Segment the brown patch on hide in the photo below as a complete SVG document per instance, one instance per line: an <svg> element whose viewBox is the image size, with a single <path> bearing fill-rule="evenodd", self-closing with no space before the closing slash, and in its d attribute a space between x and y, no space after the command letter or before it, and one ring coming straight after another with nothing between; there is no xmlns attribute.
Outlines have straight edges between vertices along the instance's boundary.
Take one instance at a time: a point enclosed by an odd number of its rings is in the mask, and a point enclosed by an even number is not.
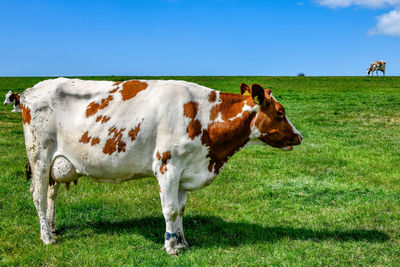
<svg viewBox="0 0 400 267"><path fill-rule="evenodd" d="M120 153L125 151L126 143L121 140L124 132L125 128L122 129L118 131L116 127L115 126L109 129L109 136L112 135L114 137L107 139L105 146L103 148L103 152L104 154L108 154L110 155L117 151Z"/></svg>
<svg viewBox="0 0 400 267"><path fill-rule="evenodd" d="M88 135L88 131L86 131L82 136L80 140L78 141L85 144L86 144L90 142L91 141L91 137Z"/></svg>
<svg viewBox="0 0 400 267"><path fill-rule="evenodd" d="M79 141L81 143L82 143L86 144L91 143L91 146L93 146L100 143L100 139L97 137L91 137L88 132L87 130L85 133L84 131L84 133Z"/></svg>
<svg viewBox="0 0 400 267"><path fill-rule="evenodd" d="M201 133L201 128L202 128L201 124L199 120L192 120L189 124L187 130L189 137L193 140L195 137L200 135Z"/></svg>
<svg viewBox="0 0 400 267"><path fill-rule="evenodd" d="M118 91L119 88L118 85L122 83L122 81L118 81L114 83L113 86L117 86L116 88L112 89L114 90L109 91L109 93L116 93L114 92Z"/></svg>
<svg viewBox="0 0 400 267"><path fill-rule="evenodd" d="M23 124L30 124L31 120L31 115L30 110L27 106L26 108L22 103L20 104L21 112L22 116Z"/></svg>
<svg viewBox="0 0 400 267"><path fill-rule="evenodd" d="M223 122L212 122L207 129L203 130L201 138L202 144L209 148L209 152L207 156L210 160L208 168L209 171L218 174L220 170L232 155L246 144L249 140L249 136L251 132L250 124L256 113L248 111L243 112L242 116L231 120L228 119L233 118L242 112L242 108L247 100L247 105L255 105L249 103L251 98L251 97L227 93L220 93L221 103L212 108L210 115L210 120L213 121L217 118L219 113L221 113Z"/></svg>
<svg viewBox="0 0 400 267"><path fill-rule="evenodd" d="M197 135L198 137L201 133L201 124L199 120L195 120L198 110L198 103L192 101L185 104L184 105L184 114L187 118L191 119L187 128L187 130L189 137L193 140Z"/></svg>
<svg viewBox="0 0 400 267"><path fill-rule="evenodd" d="M100 139L97 137L93 137L95 138L92 138L91 146L93 146L100 143Z"/></svg>
<svg viewBox="0 0 400 267"><path fill-rule="evenodd" d="M214 91L210 92L208 100L211 104L212 103L216 101L216 92L213 90Z"/></svg>
<svg viewBox="0 0 400 267"><path fill-rule="evenodd" d="M136 138L140 130L141 123L139 123L135 128L130 130L128 133L128 134L130 137L132 142L135 141Z"/></svg>
<svg viewBox="0 0 400 267"><path fill-rule="evenodd" d="M167 151L162 154L162 157L158 151L156 155L159 161L160 160L161 160L160 173L164 175L167 170L167 166L166 168L167 162L170 158L171 160L171 151Z"/></svg>
<svg viewBox="0 0 400 267"><path fill-rule="evenodd" d="M158 183L158 188L160 194L161 192L161 188L159 184Z"/></svg>
<svg viewBox="0 0 400 267"><path fill-rule="evenodd" d="M107 98L101 100L101 103L99 104L95 102L94 101L90 103L87 107L86 112L86 116L89 117L95 114L100 110L105 108L113 98L110 94Z"/></svg>
<svg viewBox="0 0 400 267"><path fill-rule="evenodd" d="M184 105L184 115L189 118L192 119L194 119L198 111L198 103L192 101L185 104Z"/></svg>
<svg viewBox="0 0 400 267"><path fill-rule="evenodd" d="M105 116L101 115L96 118L96 122L100 122L101 120L101 123L104 123L110 120L110 117L103 115Z"/></svg>
<svg viewBox="0 0 400 267"><path fill-rule="evenodd" d="M244 105L246 100L249 100L249 101L247 101L247 105L252 105L250 104L254 101L250 101L251 97L243 96L235 94L229 93L220 93L221 103L220 103L212 108L210 114L210 120L213 121L217 118L220 113L221 113L223 121L230 120L228 119L233 118L242 112L242 109Z"/></svg>
<svg viewBox="0 0 400 267"><path fill-rule="evenodd" d="M110 117L106 116L103 116L102 121L101 119L101 123L104 123L110 120Z"/></svg>
<svg viewBox="0 0 400 267"><path fill-rule="evenodd" d="M124 101L128 100L134 97L141 91L145 90L148 86L148 84L144 82L140 82L140 81L135 80L133 81L128 81L123 84L123 88L120 92Z"/></svg>

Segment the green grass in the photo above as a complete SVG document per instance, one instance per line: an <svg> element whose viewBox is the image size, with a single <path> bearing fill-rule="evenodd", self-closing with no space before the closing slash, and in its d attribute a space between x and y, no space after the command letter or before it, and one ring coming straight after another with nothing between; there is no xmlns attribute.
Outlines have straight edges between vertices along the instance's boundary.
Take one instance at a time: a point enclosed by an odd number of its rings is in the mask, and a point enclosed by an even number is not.
<svg viewBox="0 0 400 267"><path fill-rule="evenodd" d="M304 143L289 153L268 147L248 147L234 155L217 179L207 188L189 194L184 221L185 234L191 248L177 257L170 257L160 250L163 244L164 220L162 216L156 181L151 178L129 182L122 185L98 184L83 178L67 192L63 187L58 198L57 221L62 234L55 245L44 246L39 238L39 224L29 191L29 183L22 178L26 159L20 114L10 113L11 107L0 105L0 265L139 265L294 265L298 266L331 265L400 265L400 77L140 77L142 78L181 79L194 82L226 92L238 92L240 83L259 83L272 89L274 95L286 108L288 117L303 134ZM8 89L22 90L44 79L40 78L0 78L0 94L3 98ZM83 77L87 79L121 80L133 77Z"/></svg>

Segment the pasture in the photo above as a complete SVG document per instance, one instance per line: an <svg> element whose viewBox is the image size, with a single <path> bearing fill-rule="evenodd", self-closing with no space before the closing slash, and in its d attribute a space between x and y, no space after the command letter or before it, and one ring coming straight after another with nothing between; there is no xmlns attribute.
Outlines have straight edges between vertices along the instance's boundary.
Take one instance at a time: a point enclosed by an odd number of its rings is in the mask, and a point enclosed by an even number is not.
<svg viewBox="0 0 400 267"><path fill-rule="evenodd" d="M57 222L61 235L55 245L45 246L39 238L39 223L29 190L29 184L23 177L26 158L20 113L11 113L11 106L0 105L0 265L185 265L304 265L400 265L400 77L236 77L139 77L145 79L183 79L226 92L239 92L240 83L257 83L272 89L274 96L285 106L288 117L304 137L303 143L290 152L259 146L248 147L233 156L214 183L200 191L189 193L184 220L185 236L191 248L177 257L171 257L161 250L165 227L162 215L156 179L146 179L131 181L121 185L99 184L81 177L77 186L72 185L68 192L63 185L57 203ZM0 78L1 100L9 89L20 91L46 78ZM124 80L138 77L81 77L84 79Z"/></svg>

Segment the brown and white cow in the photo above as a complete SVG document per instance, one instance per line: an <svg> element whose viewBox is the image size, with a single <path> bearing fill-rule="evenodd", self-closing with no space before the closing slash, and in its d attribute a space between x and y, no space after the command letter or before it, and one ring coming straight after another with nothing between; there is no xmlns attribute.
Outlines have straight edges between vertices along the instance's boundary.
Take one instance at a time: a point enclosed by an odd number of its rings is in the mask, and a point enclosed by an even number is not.
<svg viewBox="0 0 400 267"><path fill-rule="evenodd" d="M13 108L12 112L21 112L20 106L20 96L18 93L14 93L11 89L10 92L9 90L5 96L5 100L3 104L6 105L13 104Z"/></svg>
<svg viewBox="0 0 400 267"><path fill-rule="evenodd" d="M372 77L375 70L377 77L378 75L378 71L380 71L384 74L382 75L385 76L386 62L384 61L376 61L372 62L367 70L367 76L369 76L372 72Z"/></svg>
<svg viewBox="0 0 400 267"><path fill-rule="evenodd" d="M55 214L55 203L60 184L77 180L80 176L85 175L99 182L121 183L128 180L146 177L155 177L158 181L163 214L166 222L165 249L168 254L177 254L179 249L188 247L183 231L182 222L187 192L199 189L210 184L218 174L232 155L251 141L289 150L294 145L299 145L303 137L289 121L286 116L284 107L274 99L269 89L265 90L258 84L253 84L250 89L245 83L241 85L242 95L223 93L192 83L181 81L134 80L122 82L100 81L85 81L77 79L58 78L41 82L21 94L21 105L26 147L32 173L32 180L31 190L39 218L41 239L46 244L55 243L53 235L56 231Z"/></svg>

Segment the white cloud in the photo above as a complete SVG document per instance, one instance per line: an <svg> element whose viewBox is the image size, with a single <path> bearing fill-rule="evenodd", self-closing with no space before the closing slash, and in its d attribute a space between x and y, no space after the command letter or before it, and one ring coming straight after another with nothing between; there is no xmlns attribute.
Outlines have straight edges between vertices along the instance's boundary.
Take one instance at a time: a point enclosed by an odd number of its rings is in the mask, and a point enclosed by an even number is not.
<svg viewBox="0 0 400 267"><path fill-rule="evenodd" d="M379 34L395 36L400 37L400 0L315 0L318 4L332 8L346 7L353 6L353 5L368 8L384 8L391 7L395 9L378 17L377 18L378 22L376 26L367 32L371 35L379 35Z"/></svg>
<svg viewBox="0 0 400 267"><path fill-rule="evenodd" d="M395 36L400 37L400 10L394 10L386 14L384 14L378 17L378 22L375 28L369 30L369 34L372 35L382 34Z"/></svg>
<svg viewBox="0 0 400 267"><path fill-rule="evenodd" d="M356 5L369 8L379 8L383 7L400 5L400 0L316 0L320 5L327 6L332 8L341 7L348 7L352 5Z"/></svg>

